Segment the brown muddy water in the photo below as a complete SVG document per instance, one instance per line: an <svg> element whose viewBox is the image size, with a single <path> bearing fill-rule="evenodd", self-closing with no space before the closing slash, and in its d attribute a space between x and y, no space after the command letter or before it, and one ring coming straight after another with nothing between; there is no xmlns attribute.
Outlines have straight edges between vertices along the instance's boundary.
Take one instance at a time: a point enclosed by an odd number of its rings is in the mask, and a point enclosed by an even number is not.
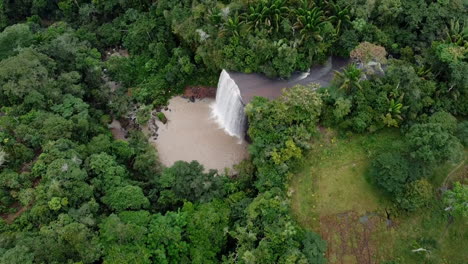
<svg viewBox="0 0 468 264"><path fill-rule="evenodd" d="M156 140L150 139L150 141L157 149L159 154L159 158L163 165L170 166L177 160L189 161L196 160L204 165L205 169L216 169L221 171L225 168L230 168L247 157L247 142L242 142L237 138L229 135L217 124L212 116L211 106L216 101L211 98L206 98L192 102L181 97L175 97L170 100L167 111L163 111L169 121L165 125L157 120L158 130L158 136Z"/></svg>

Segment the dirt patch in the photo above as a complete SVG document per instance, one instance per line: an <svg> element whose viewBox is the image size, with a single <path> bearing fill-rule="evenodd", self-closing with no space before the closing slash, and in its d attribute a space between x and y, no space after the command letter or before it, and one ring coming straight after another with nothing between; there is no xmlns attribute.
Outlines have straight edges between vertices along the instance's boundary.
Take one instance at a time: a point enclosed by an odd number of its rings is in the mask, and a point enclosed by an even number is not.
<svg viewBox="0 0 468 264"><path fill-rule="evenodd" d="M196 86L189 86L185 88L183 95L183 97L200 99L207 98L215 98L216 96L216 87Z"/></svg>
<svg viewBox="0 0 468 264"><path fill-rule="evenodd" d="M328 246L326 256L330 263L351 264L349 263L369 264L380 263L378 251L379 246L377 240L373 234L386 225L385 219L375 214L360 216L355 212L350 211L343 213L324 216L320 217L320 233L327 242Z"/></svg>
<svg viewBox="0 0 468 264"><path fill-rule="evenodd" d="M113 120L108 126L115 140L127 140L127 133L118 120Z"/></svg>
<svg viewBox="0 0 468 264"><path fill-rule="evenodd" d="M17 209L15 213L7 214L2 214L1 217L7 224L12 224L16 218L17 218L23 213L29 209L33 205L31 204L27 206L23 206L18 202L16 202L9 207Z"/></svg>

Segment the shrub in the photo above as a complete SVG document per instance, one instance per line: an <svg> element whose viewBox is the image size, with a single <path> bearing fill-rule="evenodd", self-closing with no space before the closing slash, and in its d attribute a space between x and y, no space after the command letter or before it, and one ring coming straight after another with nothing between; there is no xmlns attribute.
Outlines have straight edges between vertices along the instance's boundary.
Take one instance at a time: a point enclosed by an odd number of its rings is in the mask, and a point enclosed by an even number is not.
<svg viewBox="0 0 468 264"><path fill-rule="evenodd" d="M407 210L412 211L427 205L429 201L433 196L433 189L431 184L425 179L421 179L410 183L410 184L406 185L405 190L403 197L397 197L397 201L400 207Z"/></svg>
<svg viewBox="0 0 468 264"><path fill-rule="evenodd" d="M384 153L379 155L378 155L371 165L370 172L370 176L372 181L393 197L403 194L405 190L405 186L408 182L410 178L410 165L407 159L399 153Z"/></svg>

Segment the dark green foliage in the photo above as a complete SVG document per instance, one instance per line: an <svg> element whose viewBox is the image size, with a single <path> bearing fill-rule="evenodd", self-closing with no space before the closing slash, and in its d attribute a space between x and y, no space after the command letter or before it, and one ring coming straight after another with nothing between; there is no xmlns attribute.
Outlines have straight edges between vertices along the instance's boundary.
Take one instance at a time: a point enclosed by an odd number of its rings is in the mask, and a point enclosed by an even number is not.
<svg viewBox="0 0 468 264"><path fill-rule="evenodd" d="M468 121L462 121L464 122L460 122L457 127L456 135L462 144L466 147L468 146Z"/></svg>
<svg viewBox="0 0 468 264"><path fill-rule="evenodd" d="M466 121L457 125L454 116L463 118L468 111L465 7L461 1L366 1L362 0L308 1L264 0L260 1L88 0L34 0L0 1L0 30L6 29L0 33L0 212L13 215L21 205L22 213L10 224L0 218L0 263L324 263L325 243L317 234L302 230L291 217L285 190L289 178L308 151L320 113L324 124L362 133L389 127L403 127L409 149L377 155L369 175L403 209L410 211L426 206L433 195L432 188L425 178L430 176L432 167L457 158L468 139ZM110 120L124 116L133 104L143 105L137 120L143 125L154 106L166 105L169 98L181 92L186 85L213 85L221 69L264 73L269 76L289 77L294 71L302 71L334 54L345 56L364 40L382 46L395 58L385 68L385 76L362 76L360 70L352 66L337 76L337 82L319 95L311 90L318 87L295 87L274 102L256 97L248 107L251 161L241 164L232 179L214 171L206 172L199 163L179 162L163 170L155 152L141 133L131 132L129 141L115 141L106 127ZM458 185L443 196L453 215L464 215L465 190ZM103 81L104 73L123 85L112 92ZM423 238L414 242L430 249L437 247L434 240ZM131 55L107 56L111 48L125 48Z"/></svg>
<svg viewBox="0 0 468 264"><path fill-rule="evenodd" d="M224 194L223 185L226 179L215 171L211 170L206 174L202 165L195 161L189 163L181 161L176 161L172 167L165 169L157 180L157 184L161 191L161 195L157 203L162 206L170 206L184 200L195 202L196 201L206 202L216 198L221 198Z"/></svg>
<svg viewBox="0 0 468 264"><path fill-rule="evenodd" d="M373 160L369 174L372 181L385 190L386 192L395 197L403 194L405 186L414 177L410 170L410 165L407 159L398 153L383 153L378 156Z"/></svg>
<svg viewBox="0 0 468 264"><path fill-rule="evenodd" d="M315 263L325 263L324 254L326 247L323 241L314 234L300 229L294 221L290 218L288 205L284 197L278 189L272 189L257 196L246 209L246 226L236 228L232 235L239 241L242 241L238 250L238 256L242 261L242 263L256 262L263 263L288 263L288 259L296 262ZM230 263L232 263L234 256L230 256Z"/></svg>
<svg viewBox="0 0 468 264"><path fill-rule="evenodd" d="M457 119L449 113L445 112L437 112L430 116L428 121L429 123L433 123L440 124L443 129L450 133L454 133L457 128Z"/></svg>

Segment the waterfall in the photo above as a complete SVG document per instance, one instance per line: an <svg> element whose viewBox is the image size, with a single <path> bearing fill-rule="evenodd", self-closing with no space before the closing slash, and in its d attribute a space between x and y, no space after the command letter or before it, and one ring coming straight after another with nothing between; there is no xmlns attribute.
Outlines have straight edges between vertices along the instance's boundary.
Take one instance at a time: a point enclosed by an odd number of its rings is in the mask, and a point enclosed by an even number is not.
<svg viewBox="0 0 468 264"><path fill-rule="evenodd" d="M244 137L247 120L244 111L245 106L242 100L239 88L235 82L224 69L221 73L218 84L215 103L212 107L212 113L218 123L229 135L238 137L241 141Z"/></svg>

